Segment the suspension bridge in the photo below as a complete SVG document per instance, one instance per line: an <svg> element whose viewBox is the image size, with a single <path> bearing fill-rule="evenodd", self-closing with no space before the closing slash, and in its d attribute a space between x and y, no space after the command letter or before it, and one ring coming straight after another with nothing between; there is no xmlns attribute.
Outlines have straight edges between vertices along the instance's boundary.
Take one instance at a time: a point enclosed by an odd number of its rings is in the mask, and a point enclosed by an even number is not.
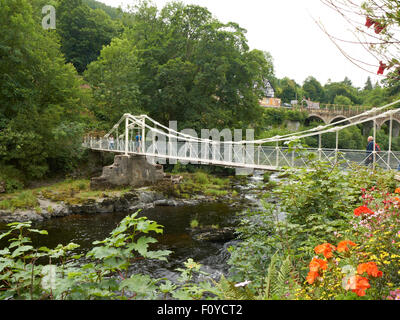
<svg viewBox="0 0 400 320"><path fill-rule="evenodd" d="M228 138L225 131L224 140L198 138L195 133L187 134L166 126L145 115L138 115L124 114L108 133L102 137L86 136L83 143L84 147L97 151L118 153L124 155L133 155L144 156L151 164L184 163L222 166L226 167L274 171L278 171L285 167L307 167L309 164L307 155L314 154L314 158L331 163L333 165L349 166L353 163L365 166L367 158L371 157L372 160L370 164L374 169L378 166L384 169L397 169L400 162L400 152L392 150L393 123L400 115L399 100L383 106L371 109L339 121L306 130L269 138L245 140ZM339 133L346 128L371 121L373 125L373 133L374 147L369 154L364 150L339 149ZM376 151L375 144L377 130L380 120L389 118L388 150ZM291 144L308 137L314 137L318 142L318 148L293 148ZM333 133L336 135L335 142L336 147L329 149L321 147L325 135ZM222 136L222 131L218 137Z"/></svg>

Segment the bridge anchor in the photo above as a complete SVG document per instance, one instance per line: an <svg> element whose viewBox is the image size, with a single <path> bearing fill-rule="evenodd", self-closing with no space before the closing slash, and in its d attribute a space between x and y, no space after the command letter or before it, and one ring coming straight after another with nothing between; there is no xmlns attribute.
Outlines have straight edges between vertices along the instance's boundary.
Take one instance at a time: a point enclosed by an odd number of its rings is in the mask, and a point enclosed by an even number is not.
<svg viewBox="0 0 400 320"><path fill-rule="evenodd" d="M114 163L109 166L103 167L102 175L91 179L90 187L94 190L103 190L107 188L122 186L131 186L135 188L151 185L156 183L164 178L164 174L162 165L152 165L147 161L145 156L133 155L116 155L114 158Z"/></svg>

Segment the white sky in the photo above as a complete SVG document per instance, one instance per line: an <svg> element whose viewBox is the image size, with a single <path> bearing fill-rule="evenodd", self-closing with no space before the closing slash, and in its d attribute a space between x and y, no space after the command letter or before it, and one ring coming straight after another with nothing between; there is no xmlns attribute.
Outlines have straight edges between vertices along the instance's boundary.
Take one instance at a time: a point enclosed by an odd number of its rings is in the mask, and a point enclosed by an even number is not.
<svg viewBox="0 0 400 320"><path fill-rule="evenodd" d="M308 76L313 76L324 85L329 78L333 81L341 81L347 76L355 86L363 87L369 75L374 83L381 79L375 74L368 73L351 63L337 48L321 30L313 19L322 21L324 25L330 34L349 40L355 40L350 32L350 28L340 16L318 0L185 0L181 1L186 4L195 4L205 7L219 20L224 23L231 21L235 22L247 30L247 37L250 48L262 50L270 52L274 60L275 73L278 78L289 77L301 85ZM367 59L368 54L361 47L353 45L349 47L341 46L356 59ZM115 7L133 4L135 0L98 0L104 3ZM160 10L170 0L152 0ZM378 66L378 62L369 60L373 64Z"/></svg>

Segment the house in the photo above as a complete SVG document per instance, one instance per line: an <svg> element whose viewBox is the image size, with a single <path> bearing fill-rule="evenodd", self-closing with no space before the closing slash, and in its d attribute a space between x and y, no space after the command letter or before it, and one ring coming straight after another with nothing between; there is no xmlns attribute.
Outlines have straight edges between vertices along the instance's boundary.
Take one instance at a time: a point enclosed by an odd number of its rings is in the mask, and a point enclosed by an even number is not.
<svg viewBox="0 0 400 320"><path fill-rule="evenodd" d="M275 98L275 90L269 80L264 80L264 87L265 97L260 101L260 105L264 107L280 107L281 105L281 99Z"/></svg>

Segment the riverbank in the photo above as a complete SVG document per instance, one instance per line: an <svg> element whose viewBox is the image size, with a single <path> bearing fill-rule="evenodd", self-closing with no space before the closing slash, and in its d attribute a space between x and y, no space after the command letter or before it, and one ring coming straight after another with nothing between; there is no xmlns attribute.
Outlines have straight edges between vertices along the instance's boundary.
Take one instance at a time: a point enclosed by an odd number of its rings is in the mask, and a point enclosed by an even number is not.
<svg viewBox="0 0 400 320"><path fill-rule="evenodd" d="M167 174L164 180L156 185L134 189L128 187L98 191L90 189L90 180L67 180L43 187L25 190L0 197L0 222L5 223L31 221L41 221L52 218L63 217L74 214L88 214L122 212L131 212L140 209L147 209L159 206L181 206L196 205L200 203L215 202L225 202L232 206L239 206L243 199L235 186L246 183L246 177L219 177L201 172L194 173Z"/></svg>

